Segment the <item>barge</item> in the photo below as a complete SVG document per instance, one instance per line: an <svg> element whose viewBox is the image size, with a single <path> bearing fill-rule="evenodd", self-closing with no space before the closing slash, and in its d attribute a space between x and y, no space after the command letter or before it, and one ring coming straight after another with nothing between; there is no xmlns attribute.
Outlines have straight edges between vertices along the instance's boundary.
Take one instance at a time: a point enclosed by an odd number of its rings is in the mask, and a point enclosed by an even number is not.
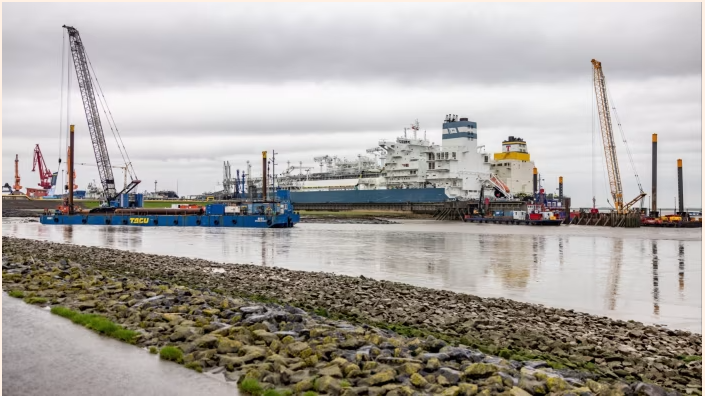
<svg viewBox="0 0 705 396"><path fill-rule="evenodd" d="M685 228L702 228L702 216L701 212L690 212L686 213L666 215L659 217L643 217L641 225L647 227Z"/></svg>
<svg viewBox="0 0 705 396"><path fill-rule="evenodd" d="M548 200L544 188L539 188L538 181L538 173L536 167L533 170L533 179L534 199L530 202L522 203L521 209L516 209L505 211L496 211L493 216L484 215L484 213L490 213L489 208L490 204L489 199L485 199L484 210L479 214L467 214L462 217L463 222L488 224L486 223L500 224L523 225L554 226L559 226L565 222L564 213L568 213L565 209L562 199L557 200ZM559 179L559 196L562 197L562 176ZM560 203L560 207L556 205Z"/></svg>
<svg viewBox="0 0 705 396"><path fill-rule="evenodd" d="M63 207L52 213L46 212L40 219L40 224L53 225L116 225L150 227L231 227L254 228L290 228L300 221L300 215L293 210L288 191L276 191L276 199L268 201L264 200L259 201L255 200L230 203L215 203L200 207L176 208L144 208L142 194L135 194L129 197L125 193L121 198L119 207L101 207L87 211L70 213Z"/></svg>
<svg viewBox="0 0 705 396"><path fill-rule="evenodd" d="M473 215L465 215L463 219L464 222L474 223L493 224L529 225L550 226L559 226L565 221L562 219L557 219L552 212L548 211L527 214L526 211L517 210L512 212L510 216L489 217Z"/></svg>

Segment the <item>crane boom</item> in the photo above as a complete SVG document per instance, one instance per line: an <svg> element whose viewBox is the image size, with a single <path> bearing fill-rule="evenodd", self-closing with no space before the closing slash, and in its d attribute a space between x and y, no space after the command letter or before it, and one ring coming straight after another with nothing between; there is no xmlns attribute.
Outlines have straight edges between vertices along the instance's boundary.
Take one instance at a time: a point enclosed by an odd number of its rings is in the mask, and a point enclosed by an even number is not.
<svg viewBox="0 0 705 396"><path fill-rule="evenodd" d="M117 192L108 150L106 144L100 117L97 105L95 93L90 73L86 51L78 31L74 28L63 24L63 28L67 29L69 36L71 50L78 83L82 98L85 114L97 164L102 186L106 201L110 202L116 199L120 194L128 193L136 187L140 182L140 180L132 180L130 184L124 187L122 191Z"/></svg>
<svg viewBox="0 0 705 396"><path fill-rule="evenodd" d="M592 62L594 69L594 86L596 94L597 107L599 116L608 175L611 193L615 207L618 213L623 211L623 195L621 178L617 159L615 142L614 139L604 76L600 62L592 58Z"/></svg>
<svg viewBox="0 0 705 396"><path fill-rule="evenodd" d="M73 61L85 111L88 127L98 167L99 175L107 201L110 200L116 196L116 191L114 179L109 157L96 100L84 46L78 31L72 27L64 25L68 32Z"/></svg>
<svg viewBox="0 0 705 396"><path fill-rule="evenodd" d="M640 191L638 196L626 204L624 204L623 191L622 183L617 158L616 149L607 94L605 79L600 62L593 59L591 60L594 70L594 85L602 135L611 193L613 198L615 209L618 213L625 213L636 203L647 195L642 189L635 169L635 174Z"/></svg>

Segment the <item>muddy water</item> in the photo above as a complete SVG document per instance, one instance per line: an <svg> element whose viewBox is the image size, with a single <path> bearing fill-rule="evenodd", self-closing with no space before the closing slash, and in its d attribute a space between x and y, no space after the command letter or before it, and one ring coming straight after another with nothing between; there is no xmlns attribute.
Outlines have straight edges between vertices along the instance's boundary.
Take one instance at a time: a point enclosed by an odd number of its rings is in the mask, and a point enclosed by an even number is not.
<svg viewBox="0 0 705 396"><path fill-rule="evenodd" d="M141 252L202 258L227 263L248 263L309 271L321 271L402 282L426 287L444 289L487 297L502 297L618 318L660 324L701 333L702 301L702 235L700 229L617 229L573 226L547 227L469 224L418 220L386 225L362 224L298 224L295 228L282 230L130 227L116 226L46 226L3 218L3 235L94 246L102 246Z"/></svg>

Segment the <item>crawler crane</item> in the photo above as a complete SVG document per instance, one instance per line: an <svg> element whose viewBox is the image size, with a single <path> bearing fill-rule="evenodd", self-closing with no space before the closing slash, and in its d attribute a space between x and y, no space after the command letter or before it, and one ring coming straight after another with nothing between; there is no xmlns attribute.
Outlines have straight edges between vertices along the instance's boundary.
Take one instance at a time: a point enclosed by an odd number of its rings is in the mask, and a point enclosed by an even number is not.
<svg viewBox="0 0 705 396"><path fill-rule="evenodd" d="M136 188L140 181L136 177L129 158L125 159L124 145L120 150L126 165L131 181L119 193L116 188L111 164L98 108L98 103L95 92L91 74L92 66L88 57L83 43L78 31L72 27L64 25L68 32L71 51L88 127L93 147L104 195L105 204L113 208L119 206L118 199L122 194L127 194ZM112 118L112 113L109 118L106 112L106 117L110 128L118 139L119 134ZM99 82L97 86L103 100L100 104L104 111L107 106Z"/></svg>
<svg viewBox="0 0 705 396"><path fill-rule="evenodd" d="M635 169L634 171L640 192L638 196L625 204L623 194L623 190L617 158L616 149L611 120L605 80L601 64L601 62L592 59L594 74L594 85L601 130L611 194L613 199L615 211L618 213L627 213L632 206L644 198L647 194L644 192ZM626 139L624 141L626 145Z"/></svg>

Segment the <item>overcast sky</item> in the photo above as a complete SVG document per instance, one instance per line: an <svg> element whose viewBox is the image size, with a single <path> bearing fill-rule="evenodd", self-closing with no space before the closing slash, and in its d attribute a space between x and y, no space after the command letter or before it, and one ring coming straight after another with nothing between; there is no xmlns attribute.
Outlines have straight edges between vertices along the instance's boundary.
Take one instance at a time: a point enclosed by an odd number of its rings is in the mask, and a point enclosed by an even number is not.
<svg viewBox="0 0 705 396"><path fill-rule="evenodd" d="M501 150L501 141L511 135L524 138L549 191L556 190L558 176L565 176L565 193L573 197L573 206L590 206L594 190L599 206L605 206L609 191L600 141L599 124L595 124L591 58L600 60L645 192L651 193L651 133L659 133L659 206L670 208L676 195L676 159L683 158L686 206L701 207L701 4L693 3L493 4L489 3L329 4L124 3L104 4L78 3L7 3L3 5L3 182L13 184L14 156L19 153L22 186L36 187L39 175L31 172L33 146L39 142L50 170L56 170L60 152L65 161L65 142L60 146L59 137L66 122L66 100L61 101L62 40L66 40L63 24L77 27L136 172L145 189L177 189L182 196L212 190L222 177L222 161L229 160L234 169L244 169L247 159L256 164L253 171L260 174L261 150L276 150L279 170L289 161L317 167L312 157L325 154L352 158L377 145L379 139L394 139L417 118L431 140L440 143L441 124L446 113L467 117L478 123L478 140L491 152ZM69 121L76 125L77 162L91 165L76 167L79 189L98 176L74 71L72 65ZM617 146L626 200L639 192L616 122ZM123 162L107 123L103 122L113 166ZM122 185L122 170L115 169L116 184Z"/></svg>

